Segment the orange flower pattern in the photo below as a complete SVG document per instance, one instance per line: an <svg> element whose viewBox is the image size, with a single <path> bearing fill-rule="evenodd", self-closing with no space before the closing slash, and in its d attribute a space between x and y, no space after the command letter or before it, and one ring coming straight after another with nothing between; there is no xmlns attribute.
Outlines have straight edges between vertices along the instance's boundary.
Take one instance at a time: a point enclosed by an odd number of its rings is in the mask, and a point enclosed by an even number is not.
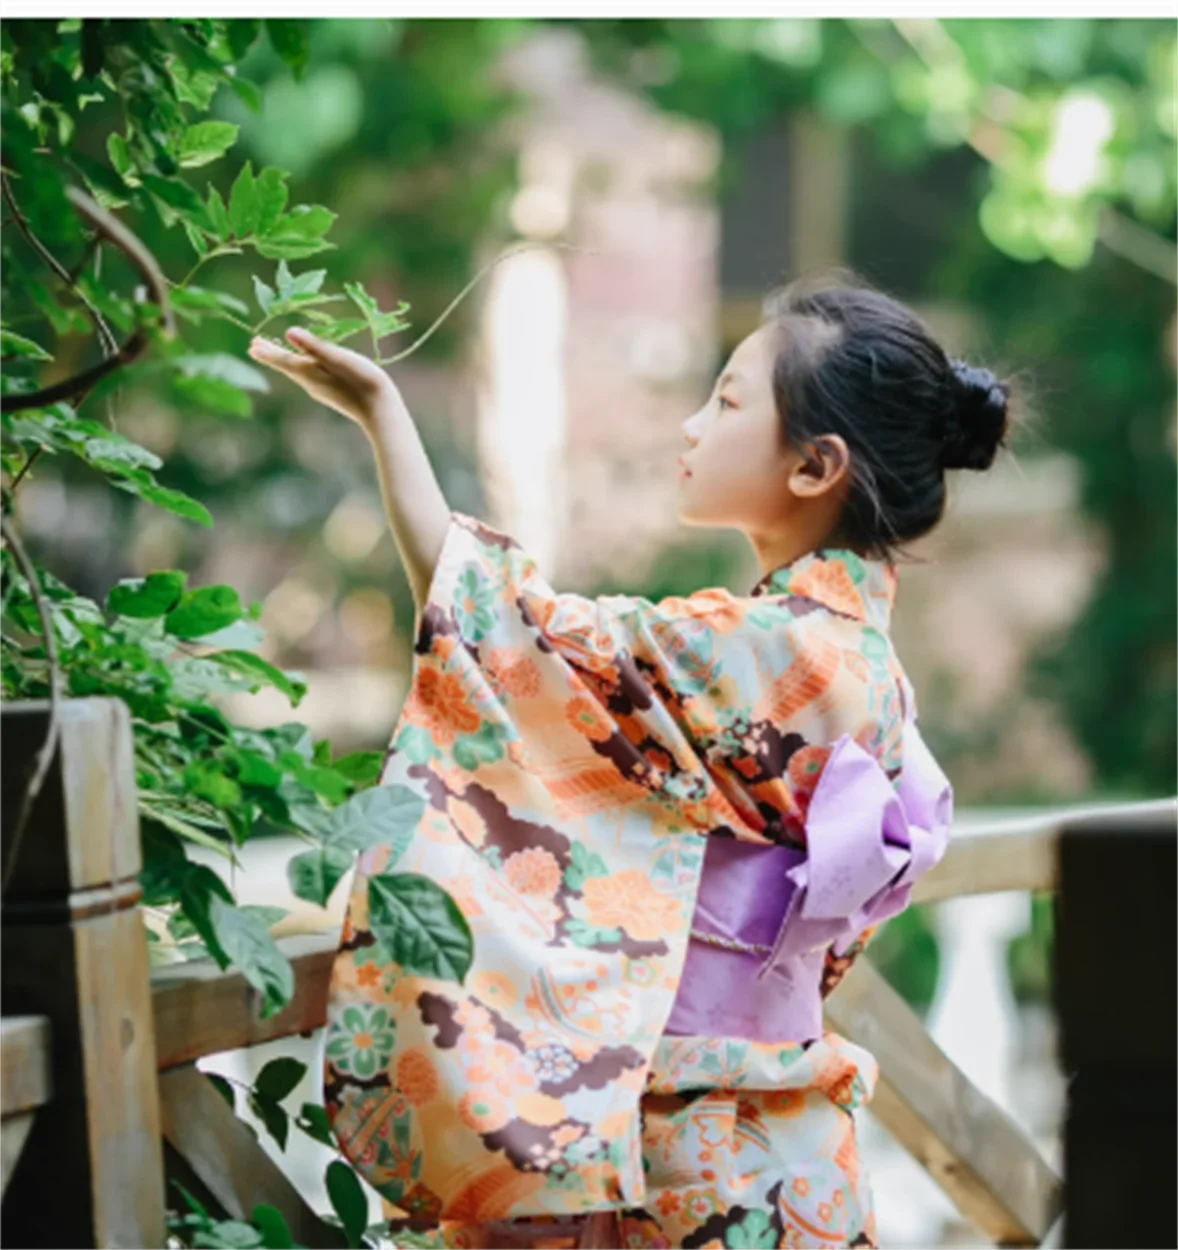
<svg viewBox="0 0 1178 1250"><path fill-rule="evenodd" d="M805 810L834 742L849 733L898 778L903 724L899 666L886 632L896 585L893 568L841 550L816 551L768 574L744 597L716 587L655 602L636 596L557 594L515 540L474 518L453 512L421 618L408 694L392 735L379 783L405 785L424 798L424 811L396 869L425 875L449 892L473 931L474 961L462 984L412 974L391 960L368 926L367 885L385 861L377 847L358 864L329 993L328 1028L380 1012L381 1046L363 1072L346 1046L325 1059L325 1104L339 1147L381 1194L389 1212L445 1245L493 1245L490 1221L508 1221L516 1237L537 1220L537 1244L562 1244L552 1225L575 1227L585 1213L623 1209L624 1245L873 1245L869 1192L858 1168L850 1112L868 1098L874 1078L872 1057L832 1034L808 1043L663 1035L684 961L707 835L803 844ZM831 987L858 951L855 947L828 968Z"/></svg>

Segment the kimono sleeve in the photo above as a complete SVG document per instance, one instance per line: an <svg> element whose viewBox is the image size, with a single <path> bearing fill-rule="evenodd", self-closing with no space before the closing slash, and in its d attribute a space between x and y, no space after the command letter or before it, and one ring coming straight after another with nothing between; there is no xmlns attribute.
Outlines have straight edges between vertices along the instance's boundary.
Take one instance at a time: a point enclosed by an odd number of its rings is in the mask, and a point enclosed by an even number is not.
<svg viewBox="0 0 1178 1250"><path fill-rule="evenodd" d="M574 592L556 592L539 570L534 560L513 538L470 516L453 511L422 613L422 626L446 631L445 618L451 617L465 643L477 645L522 636L525 629L538 634L538 646L558 650L567 660L596 672L615 673L617 657L641 641L650 652L659 649L661 632L685 615L700 616L732 596L725 591L705 590L688 597L670 596L656 603L644 597L619 594L590 598Z"/></svg>
<svg viewBox="0 0 1178 1250"><path fill-rule="evenodd" d="M701 757L700 735L715 727L714 693L719 675L731 669L720 657L743 651L739 638L747 626L744 603L723 588L658 600L621 594L590 597L554 590L525 550L509 536L465 514L453 512L434 573L415 644L416 653L440 658L462 681L465 698L485 721L538 744L540 751L569 724L631 784L673 801L704 804L697 814L711 826L717 823L715 788Z"/></svg>

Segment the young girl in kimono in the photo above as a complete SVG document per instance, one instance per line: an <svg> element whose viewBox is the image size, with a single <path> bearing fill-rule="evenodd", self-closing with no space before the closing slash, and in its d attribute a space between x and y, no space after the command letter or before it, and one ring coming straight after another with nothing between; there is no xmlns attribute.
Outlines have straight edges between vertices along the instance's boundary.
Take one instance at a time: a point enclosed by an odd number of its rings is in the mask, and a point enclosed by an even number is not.
<svg viewBox="0 0 1178 1250"><path fill-rule="evenodd" d="M927 533L943 515L948 468L987 469L1006 433L1008 387L989 372L949 359L917 317L883 293L837 279L786 287L763 324L734 350L702 407L684 421L678 515L688 525L737 527L749 538L762 576L745 594L714 587L664 599L555 592L513 538L447 506L409 414L388 374L361 355L291 329L294 353L256 339L250 353L362 427L373 448L385 505L418 607L412 679L380 780L420 794L425 808L408 847L376 846L360 855L331 984L324 1097L340 1148L383 1197L395 1229L413 1229L416 1244L460 1246L821 1247L876 1245L869 1185L858 1160L852 1112L870 1097L877 1070L871 1054L822 1027L822 1004L876 925L906 906L913 879L940 858L951 821L952 789L917 732L914 695L889 639L898 546ZM368 927L368 882L393 864L431 879L455 900L473 933L474 961L462 983L409 974L384 951Z"/></svg>

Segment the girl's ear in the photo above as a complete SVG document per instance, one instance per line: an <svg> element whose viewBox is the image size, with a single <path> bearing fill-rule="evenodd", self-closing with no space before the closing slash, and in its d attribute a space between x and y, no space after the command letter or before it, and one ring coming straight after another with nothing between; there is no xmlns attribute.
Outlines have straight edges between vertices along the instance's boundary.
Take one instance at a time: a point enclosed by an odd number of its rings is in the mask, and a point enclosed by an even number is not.
<svg viewBox="0 0 1178 1250"><path fill-rule="evenodd" d="M800 461L791 475L791 486L796 494L811 497L819 496L836 487L849 473L849 450L845 441L840 435L832 434L819 436L806 444Z"/></svg>

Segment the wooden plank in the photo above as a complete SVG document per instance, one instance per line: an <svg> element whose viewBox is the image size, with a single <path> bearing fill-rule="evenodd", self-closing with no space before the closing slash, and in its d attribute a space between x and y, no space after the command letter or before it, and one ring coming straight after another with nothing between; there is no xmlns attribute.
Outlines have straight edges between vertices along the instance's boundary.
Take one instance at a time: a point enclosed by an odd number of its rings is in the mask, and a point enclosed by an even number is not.
<svg viewBox="0 0 1178 1250"><path fill-rule="evenodd" d="M930 902L953 897L1011 890L1054 890L1056 883L1057 844L1062 831L1092 828L1111 819L1126 830L1172 826L1178 815L1178 801L1172 798L1139 803L1068 809L998 826L993 832L973 831L952 836L943 859L913 885L912 903Z"/></svg>
<svg viewBox="0 0 1178 1250"><path fill-rule="evenodd" d="M57 753L32 810L9 888L13 894L45 895L102 886L134 877L140 867L140 856L130 717L126 704L112 697L63 700L59 710L60 737ZM5 785L0 793L5 864L9 855L8 841L24 794L24 782L38 755L48 727L48 700L6 702L3 709ZM54 830L54 837L37 836L42 830Z"/></svg>
<svg viewBox="0 0 1178 1250"><path fill-rule="evenodd" d="M1037 1246L1044 1238L1062 1209L1061 1183L1027 1135L1005 1112L972 1084L935 1043L911 1009L866 959L859 959L825 1004L826 1026L871 1052L879 1063L879 1078L870 1108L873 1114L931 1175L970 1222L1001 1246Z"/></svg>
<svg viewBox="0 0 1178 1250"><path fill-rule="evenodd" d="M48 1101L51 1095L52 1083L50 1068L50 1030L48 1018L41 1016L4 1016L0 1022L0 1114L5 1117L32 1110Z"/></svg>
<svg viewBox="0 0 1178 1250"><path fill-rule="evenodd" d="M256 1203L273 1205L284 1217L295 1241L313 1249L344 1245L341 1234L324 1222L310 1207L194 1063L172 1068L159 1076L163 1135L172 1147L231 1218L247 1221Z"/></svg>
<svg viewBox="0 0 1178 1250"><path fill-rule="evenodd" d="M53 1096L37 1113L3 1199L4 1236L14 1245L160 1246L165 1238L163 1171L146 937L138 908L140 853L129 718L125 704L116 699L66 700L57 752L33 811L0 918L3 1005L9 1012L47 1017L51 1030L50 1060ZM23 703L4 706L3 800L8 817L24 792L26 768L45 736L48 703Z"/></svg>
<svg viewBox="0 0 1178 1250"><path fill-rule="evenodd" d="M306 934L278 940L278 945L292 962L295 975L295 995L286 1009L267 1019L260 1018L260 996L239 972L222 971L211 958L154 969L151 979L158 1069L163 1071L203 1056L313 1030L324 1025L330 969L340 941L337 928L324 933Z"/></svg>
<svg viewBox="0 0 1178 1250"><path fill-rule="evenodd" d="M1053 979L1061 1064L1068 1078L1063 1133L1063 1164L1068 1180L1062 1242L1069 1247L1166 1247L1178 1245L1178 1219L1173 1205L1157 1196L1171 1193L1178 1167L1175 1109L1178 1101L1175 1055L1178 1050L1178 912L1175 882L1178 871L1178 829L1171 827L1131 831L1114 819L1100 827L1066 833L1060 843L1060 886L1056 899ZM1132 1005L1132 1025L1118 1029L1110 1020L1110 1000Z"/></svg>
<svg viewBox="0 0 1178 1250"><path fill-rule="evenodd" d="M36 1111L25 1111L4 1118L0 1123L0 1195L7 1189L9 1181L22 1152L36 1115Z"/></svg>

